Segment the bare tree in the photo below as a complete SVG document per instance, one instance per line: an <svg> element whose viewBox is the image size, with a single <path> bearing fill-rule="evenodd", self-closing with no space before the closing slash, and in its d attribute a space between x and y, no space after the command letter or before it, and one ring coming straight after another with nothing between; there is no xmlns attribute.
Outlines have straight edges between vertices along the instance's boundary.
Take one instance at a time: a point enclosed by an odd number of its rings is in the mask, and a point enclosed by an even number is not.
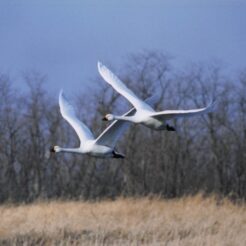
<svg viewBox="0 0 246 246"><path fill-rule="evenodd" d="M79 146L79 140L74 131L62 117L59 111L58 98L49 94L45 88L46 77L37 73L28 73L24 75L28 88L26 92L18 92L11 83L11 78L5 75L0 76L0 201L31 201L38 198L48 198L99 199L105 197L113 198L119 195L132 196L139 196L151 194L156 194L166 197L176 197L201 191L209 193L214 192L234 198L246 199L246 189L246 72L242 71L236 81L230 81L223 73L221 67L217 65L195 64L183 71L178 71L171 67L171 58L164 54L156 51L146 51L129 56L121 70L114 71L138 96L144 99L156 93L160 94L160 99L153 107L158 109L203 107L216 98L216 104L214 111L205 115L188 119L173 120L170 124L174 125L178 132L154 131L142 126L132 124L119 142L117 147L127 155L125 160L96 159L81 155L65 154L49 155L49 147L53 145L72 146ZM103 115L110 112L123 113L131 107L125 99L117 93L100 78L96 78L91 84L93 88L85 89L77 94L73 102L77 110L78 117L90 127L96 137L108 124L101 121ZM93 93L86 93L89 89Z"/></svg>

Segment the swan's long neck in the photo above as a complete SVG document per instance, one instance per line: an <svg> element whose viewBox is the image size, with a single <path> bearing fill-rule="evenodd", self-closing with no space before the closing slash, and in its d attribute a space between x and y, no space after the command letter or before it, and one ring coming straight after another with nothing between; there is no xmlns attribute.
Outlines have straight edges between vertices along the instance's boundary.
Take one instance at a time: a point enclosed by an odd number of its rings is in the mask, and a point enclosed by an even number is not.
<svg viewBox="0 0 246 246"><path fill-rule="evenodd" d="M117 120L126 121L130 122L128 121L132 122L136 122L135 117L133 116L120 116L114 115L114 119Z"/></svg>
<svg viewBox="0 0 246 246"><path fill-rule="evenodd" d="M81 153L81 149L79 148L65 148L59 147L59 151L56 152L62 152L77 153Z"/></svg>

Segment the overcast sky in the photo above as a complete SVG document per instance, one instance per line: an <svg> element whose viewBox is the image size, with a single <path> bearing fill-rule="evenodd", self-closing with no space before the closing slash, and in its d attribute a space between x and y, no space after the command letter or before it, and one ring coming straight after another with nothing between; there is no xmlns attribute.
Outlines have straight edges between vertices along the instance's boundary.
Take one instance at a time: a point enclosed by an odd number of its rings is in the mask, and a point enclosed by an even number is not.
<svg viewBox="0 0 246 246"><path fill-rule="evenodd" d="M0 73L9 73L17 85L22 86L20 78L23 71L35 70L48 76L48 85L54 93L62 88L71 92L75 92L97 75L97 59L106 64L113 64L118 68L124 61L124 57L131 53L136 53L145 49L164 51L175 57L174 63L181 67L190 62L206 61L217 59L223 62L228 71L236 72L246 67L246 0L179 0L161 1L153 0L149 1L139 0L30 0L0 0Z"/></svg>

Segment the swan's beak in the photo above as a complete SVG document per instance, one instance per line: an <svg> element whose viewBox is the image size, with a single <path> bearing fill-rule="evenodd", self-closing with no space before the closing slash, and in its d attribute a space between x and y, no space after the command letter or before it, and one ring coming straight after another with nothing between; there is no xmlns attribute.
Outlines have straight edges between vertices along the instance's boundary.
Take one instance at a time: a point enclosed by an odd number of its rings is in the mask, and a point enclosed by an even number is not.
<svg viewBox="0 0 246 246"><path fill-rule="evenodd" d="M51 147L50 150L50 152L55 153L55 151L54 147Z"/></svg>
<svg viewBox="0 0 246 246"><path fill-rule="evenodd" d="M102 121L108 121L107 117L105 115L102 119Z"/></svg>

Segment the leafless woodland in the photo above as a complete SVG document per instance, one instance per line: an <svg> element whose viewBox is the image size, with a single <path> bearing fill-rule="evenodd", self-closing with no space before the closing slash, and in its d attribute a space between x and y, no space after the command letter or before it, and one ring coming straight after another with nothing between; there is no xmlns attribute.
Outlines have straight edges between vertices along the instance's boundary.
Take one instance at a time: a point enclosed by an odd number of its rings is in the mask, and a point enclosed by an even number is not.
<svg viewBox="0 0 246 246"><path fill-rule="evenodd" d="M74 147L79 144L78 138L73 130L60 115L58 104L58 93L54 95L48 91L47 77L35 72L30 72L23 75L29 90L19 91L13 85L11 75L0 73L0 202L30 202L37 199L86 199L115 198L119 196L143 196L152 194L170 198L203 192L207 194L214 193L234 199L246 199L246 70L238 72L237 76L231 78L220 65L215 63L205 64L193 64L182 70L173 67L171 59L163 53L148 51L129 56L121 67L110 67L140 98L145 98L156 93L161 93L160 100L155 104L155 109L186 109L206 106L211 100L216 99L216 105L211 113L202 116L169 122L176 128L178 132L154 131L142 126L136 126L132 125L119 142L117 148L127 156L124 160L108 159L98 159L80 155L58 153L53 155L49 153L50 146L54 145ZM99 76L95 74L95 79L89 82L87 87L75 88L78 92L74 95L68 95L76 109L79 117L92 129L96 137L107 125L100 120L105 113L112 112L123 113L131 107L126 100L113 91Z"/></svg>

